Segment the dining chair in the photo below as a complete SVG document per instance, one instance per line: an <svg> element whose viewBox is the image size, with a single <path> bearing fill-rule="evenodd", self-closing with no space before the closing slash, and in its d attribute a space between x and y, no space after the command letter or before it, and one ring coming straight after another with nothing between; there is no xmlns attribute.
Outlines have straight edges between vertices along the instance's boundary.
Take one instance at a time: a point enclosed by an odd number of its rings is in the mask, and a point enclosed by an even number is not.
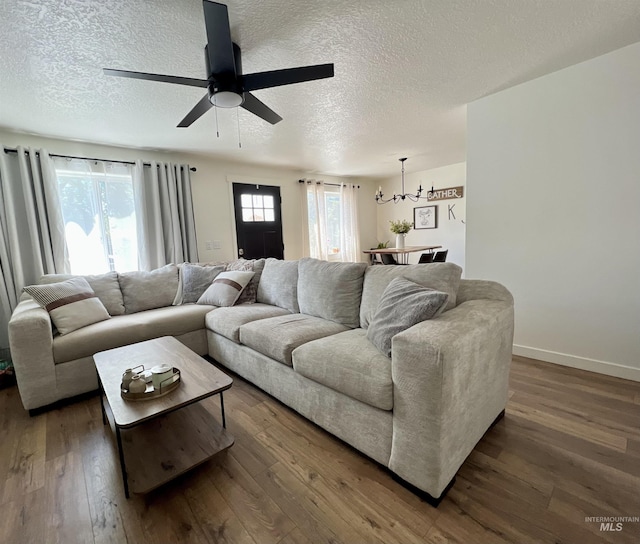
<svg viewBox="0 0 640 544"><path fill-rule="evenodd" d="M382 253L384 254L380 254L382 261L384 265L397 265L398 263L395 258L392 254L386 254Z"/></svg>
<svg viewBox="0 0 640 544"><path fill-rule="evenodd" d="M434 254L432 253L422 253L420 257L418 263L421 264L429 263L433 262L434 258Z"/></svg>
<svg viewBox="0 0 640 544"><path fill-rule="evenodd" d="M439 251L436 252L433 258L433 262L445 262L447 257L448 252L448 248L447 250Z"/></svg>

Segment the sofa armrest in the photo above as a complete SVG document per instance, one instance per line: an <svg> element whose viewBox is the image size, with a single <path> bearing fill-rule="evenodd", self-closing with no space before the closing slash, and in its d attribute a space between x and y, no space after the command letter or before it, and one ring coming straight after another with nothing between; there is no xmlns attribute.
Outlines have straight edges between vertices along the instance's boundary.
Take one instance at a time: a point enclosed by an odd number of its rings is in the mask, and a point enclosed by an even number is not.
<svg viewBox="0 0 640 544"><path fill-rule="evenodd" d="M466 301L435 319L420 323L394 337L392 343L392 377L394 385L393 438L389 468L401 477L436 498L440 496L465 459L495 419L505 407L508 397L508 378L512 352L514 320L513 303L507 300L484 300Z"/></svg>
<svg viewBox="0 0 640 544"><path fill-rule="evenodd" d="M56 383L55 368L53 356L53 343L52 324L48 312L30 299L21 301L15 309L9 322L9 336L10 350L22 403L25 409L32 409L52 403L56 400Z"/></svg>

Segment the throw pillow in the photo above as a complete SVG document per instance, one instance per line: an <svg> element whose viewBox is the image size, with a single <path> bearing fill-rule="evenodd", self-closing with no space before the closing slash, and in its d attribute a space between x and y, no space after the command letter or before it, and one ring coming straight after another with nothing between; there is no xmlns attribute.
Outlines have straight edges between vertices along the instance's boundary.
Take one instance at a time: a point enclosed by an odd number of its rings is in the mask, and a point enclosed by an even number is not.
<svg viewBox="0 0 640 544"><path fill-rule="evenodd" d="M384 291L376 312L368 327L367 338L387 357L391 357L391 346L393 336L420 322L433 318L440 314L446 306L449 294L421 286L404 278L399 277L392 280Z"/></svg>
<svg viewBox="0 0 640 544"><path fill-rule="evenodd" d="M108 272L108 273L97 275L86 275L80 276L86 279L92 289L103 304L111 316L122 315L125 313L124 302L118 279L118 272ZM44 274L38 282L39 285L57 283L74 278L79 276L67 274Z"/></svg>
<svg viewBox="0 0 640 544"><path fill-rule="evenodd" d="M174 264L170 264L151 271L137 271L118 274L118 278L123 296L126 313L131 314L150 309L172 306L178 289L178 267Z"/></svg>
<svg viewBox="0 0 640 544"><path fill-rule="evenodd" d="M254 276L246 287L242 292L236 303L237 304L247 303L251 304L256 302L258 287L265 264L265 259L260 259L250 260L241 259L231 262L226 265L226 271L231 271L235 270L242 271L254 271Z"/></svg>
<svg viewBox="0 0 640 544"><path fill-rule="evenodd" d="M233 306L238 299L243 290L254 276L254 272L246 271L229 271L220 273L216 277L197 302L197 304L220 306Z"/></svg>
<svg viewBox="0 0 640 544"><path fill-rule="evenodd" d="M31 295L35 301L48 311L53 323L61 335L66 334L91 324L111 318L108 312L87 281L81 277L77 277L62 282L45 285L35 285L24 287L24 291Z"/></svg>
<svg viewBox="0 0 640 544"><path fill-rule="evenodd" d="M182 288L181 299L178 304L196 303L217 276L226 270L224 266L204 266L188 263L184 263L181 267L180 271L181 285Z"/></svg>
<svg viewBox="0 0 640 544"><path fill-rule="evenodd" d="M425 287L447 293L449 297L446 310L456 307L456 299L462 272L462 268L454 263L446 262L444 263L434 263L427 265L421 264L397 266L369 266L365 273L360 310L360 324L361 328L367 328L377 309L383 293L390 282L397 277L402 277Z"/></svg>

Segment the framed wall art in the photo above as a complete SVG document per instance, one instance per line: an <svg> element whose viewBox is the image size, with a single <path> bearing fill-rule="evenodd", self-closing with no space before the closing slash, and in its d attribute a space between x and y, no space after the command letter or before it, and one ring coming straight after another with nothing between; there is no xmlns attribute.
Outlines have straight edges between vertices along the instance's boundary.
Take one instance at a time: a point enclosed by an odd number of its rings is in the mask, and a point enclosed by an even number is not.
<svg viewBox="0 0 640 544"><path fill-rule="evenodd" d="M414 227L416 230L423 229L432 229L437 228L437 205L432 205L430 206L418 207L414 208Z"/></svg>

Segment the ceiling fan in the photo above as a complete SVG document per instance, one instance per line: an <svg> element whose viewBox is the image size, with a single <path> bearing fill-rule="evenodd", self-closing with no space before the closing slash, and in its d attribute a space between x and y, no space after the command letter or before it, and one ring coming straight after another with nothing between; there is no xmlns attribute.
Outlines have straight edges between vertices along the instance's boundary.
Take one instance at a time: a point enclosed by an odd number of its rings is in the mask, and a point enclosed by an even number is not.
<svg viewBox="0 0 640 544"><path fill-rule="evenodd" d="M206 88L208 92L177 126L188 127L212 107L230 108L240 106L274 125L283 119L253 95L249 91L332 77L334 76L334 64L325 64L247 74L242 74L241 53L240 47L231 40L230 27L227 6L210 0L203 0L204 16L208 43L205 47L205 59L207 79L200 79L104 68L105 75L164 82Z"/></svg>

